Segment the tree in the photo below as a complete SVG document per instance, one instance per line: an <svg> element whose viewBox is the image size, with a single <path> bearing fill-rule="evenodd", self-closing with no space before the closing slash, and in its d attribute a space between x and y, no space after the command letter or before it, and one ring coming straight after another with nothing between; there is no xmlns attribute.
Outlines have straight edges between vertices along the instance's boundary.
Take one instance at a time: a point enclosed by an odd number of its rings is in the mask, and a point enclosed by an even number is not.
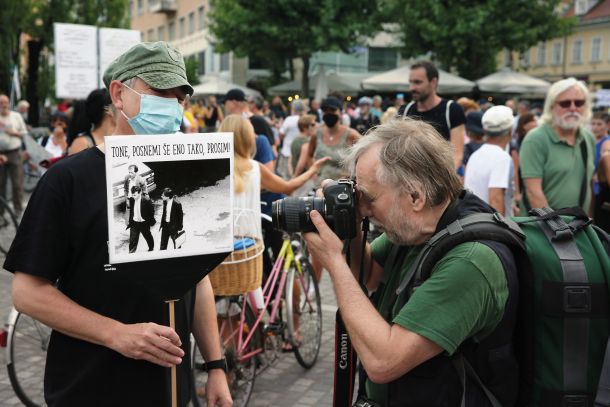
<svg viewBox="0 0 610 407"><path fill-rule="evenodd" d="M496 56L503 49L523 51L541 41L568 34L574 25L574 20L570 18L562 18L556 11L562 0L448 0L425 2L414 0L389 0L385 15L399 24L404 46L404 52L410 56L429 53L446 68L456 68L460 75L470 79L477 79L496 70Z"/></svg>
<svg viewBox="0 0 610 407"><path fill-rule="evenodd" d="M54 37L53 25L55 22L84 24L109 27L125 27L129 26L128 13L128 0L23 0L19 2L12 0L8 0L8 6L2 8L0 30L0 52L3 58L11 54L5 61L10 61L4 66L9 66L18 63L19 34L23 32L28 34L27 51L28 64L26 78L26 96L30 104L30 110L28 115L33 125L37 125L39 117L39 101L49 95L51 84L43 83L50 87L42 88L39 79L42 69L49 70L46 50L52 53ZM6 89L4 71L0 71L0 90ZM45 71L43 77L50 73ZM0 0L3 4L7 0Z"/></svg>
<svg viewBox="0 0 610 407"><path fill-rule="evenodd" d="M302 92L307 98L309 94L309 81L308 76L310 57L314 52L338 50L349 52L350 48L363 42L365 38L380 30L377 0L211 0L210 19L210 30L217 42L214 47L220 52L233 51L238 57L250 56L267 61L277 69L294 58L299 58L303 61Z"/></svg>

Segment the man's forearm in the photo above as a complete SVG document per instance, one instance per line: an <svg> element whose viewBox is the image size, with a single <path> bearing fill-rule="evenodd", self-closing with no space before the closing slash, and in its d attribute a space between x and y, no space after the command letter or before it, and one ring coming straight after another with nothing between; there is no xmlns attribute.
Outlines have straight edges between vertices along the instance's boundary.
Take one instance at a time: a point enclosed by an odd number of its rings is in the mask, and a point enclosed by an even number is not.
<svg viewBox="0 0 610 407"><path fill-rule="evenodd" d="M219 360L223 355L221 351L213 289L212 288L208 277L205 277L197 286L195 309L193 321L193 334L203 357L207 361Z"/></svg>

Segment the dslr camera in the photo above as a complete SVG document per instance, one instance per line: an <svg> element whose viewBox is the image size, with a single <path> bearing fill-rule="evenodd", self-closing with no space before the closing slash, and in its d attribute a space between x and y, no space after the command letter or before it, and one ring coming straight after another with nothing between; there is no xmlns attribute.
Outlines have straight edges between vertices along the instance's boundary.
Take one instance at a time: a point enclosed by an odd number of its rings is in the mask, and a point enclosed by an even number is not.
<svg viewBox="0 0 610 407"><path fill-rule="evenodd" d="M272 220L274 228L290 232L309 232L317 231L310 218L310 211L315 210L321 214L328 225L341 240L350 240L356 236L356 203L355 184L352 180L343 179L327 184L323 190L323 198L316 197L286 198L272 202Z"/></svg>

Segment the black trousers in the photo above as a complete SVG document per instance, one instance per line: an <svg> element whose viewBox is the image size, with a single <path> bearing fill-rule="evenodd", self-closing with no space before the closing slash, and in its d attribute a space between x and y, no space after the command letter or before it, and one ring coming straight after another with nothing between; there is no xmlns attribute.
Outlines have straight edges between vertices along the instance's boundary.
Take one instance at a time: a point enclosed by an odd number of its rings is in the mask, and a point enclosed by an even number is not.
<svg viewBox="0 0 610 407"><path fill-rule="evenodd" d="M150 231L150 227L148 226L147 222L140 222L132 221L130 228L129 253L134 253L137 249L140 233L144 237L148 245L149 251L152 251L154 248L154 240Z"/></svg>
<svg viewBox="0 0 610 407"><path fill-rule="evenodd" d="M174 246L174 250L176 247L175 240L173 236L171 236L169 229L169 227L163 227L162 225L161 230L160 250L166 250L167 248L168 242L170 237L172 237L172 241Z"/></svg>

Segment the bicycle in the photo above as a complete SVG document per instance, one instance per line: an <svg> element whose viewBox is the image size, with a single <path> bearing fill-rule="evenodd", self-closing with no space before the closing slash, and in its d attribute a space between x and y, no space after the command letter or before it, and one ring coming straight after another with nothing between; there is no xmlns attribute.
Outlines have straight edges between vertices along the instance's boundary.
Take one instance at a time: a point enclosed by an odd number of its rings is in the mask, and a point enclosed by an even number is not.
<svg viewBox="0 0 610 407"><path fill-rule="evenodd" d="M315 364L321 347L322 317L320 291L312 269L306 247L297 233L291 236L284 233L282 245L263 288L264 308L259 311L256 306L251 293L235 296L225 297L228 301L225 312L219 315L219 331L228 368L227 376L235 407L246 406L251 395L254 384L255 376L278 360L284 344L290 346L299 364L305 368L310 368ZM202 368L203 359L196 346L192 345L193 394L192 401L195 406L205 405L205 400L197 390L203 387L207 381L207 374ZM272 220L267 216L262 214L264 223ZM268 316L262 327L263 316Z"/></svg>
<svg viewBox="0 0 610 407"><path fill-rule="evenodd" d="M0 197L0 252L6 256L18 229L18 220L14 212L9 205L6 200Z"/></svg>

